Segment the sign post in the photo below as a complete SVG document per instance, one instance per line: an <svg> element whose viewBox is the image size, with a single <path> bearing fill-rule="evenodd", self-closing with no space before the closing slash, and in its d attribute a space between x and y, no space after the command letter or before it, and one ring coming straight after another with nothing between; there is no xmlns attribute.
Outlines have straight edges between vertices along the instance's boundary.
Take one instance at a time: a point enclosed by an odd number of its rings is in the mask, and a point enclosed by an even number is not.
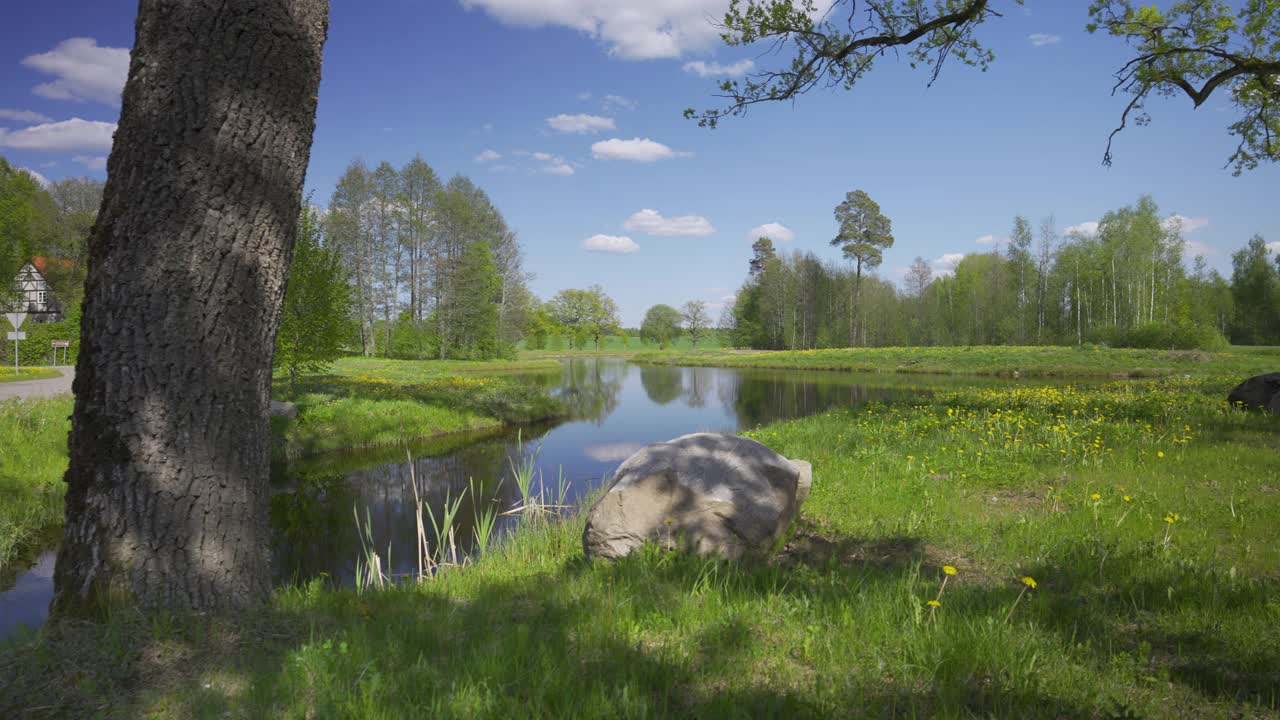
<svg viewBox="0 0 1280 720"><path fill-rule="evenodd" d="M18 373L19 365L19 341L25 339L26 333L18 332L26 317L26 313L6 313L6 317L13 327L15 331L8 333L8 338L14 341L14 363L15 377Z"/></svg>
<svg viewBox="0 0 1280 720"><path fill-rule="evenodd" d="M63 352L63 363L65 366L67 359L67 354L69 346L69 341L52 341L52 345L54 356L54 365L57 365L58 351L61 348Z"/></svg>

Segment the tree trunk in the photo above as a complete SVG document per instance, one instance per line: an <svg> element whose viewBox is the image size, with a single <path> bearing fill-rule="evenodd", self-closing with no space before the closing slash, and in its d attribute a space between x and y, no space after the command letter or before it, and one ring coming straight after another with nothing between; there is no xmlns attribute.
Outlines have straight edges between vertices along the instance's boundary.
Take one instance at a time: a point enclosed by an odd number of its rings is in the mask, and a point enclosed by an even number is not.
<svg viewBox="0 0 1280 720"><path fill-rule="evenodd" d="M289 267L312 138L328 5L326 0L209 0L203 3L141 0L129 73L101 210L90 243L67 481L65 533L56 566L54 610L60 614L84 614L116 599L146 607L220 609L246 606L263 600L271 590L268 557L269 401L272 353Z"/></svg>

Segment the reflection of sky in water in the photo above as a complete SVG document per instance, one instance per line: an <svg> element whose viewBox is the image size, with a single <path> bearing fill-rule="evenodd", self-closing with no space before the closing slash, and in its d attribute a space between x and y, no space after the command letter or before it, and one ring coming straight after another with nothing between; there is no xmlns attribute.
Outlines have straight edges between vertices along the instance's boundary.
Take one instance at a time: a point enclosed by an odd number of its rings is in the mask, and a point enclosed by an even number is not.
<svg viewBox="0 0 1280 720"><path fill-rule="evenodd" d="M529 382L546 385L570 407L570 417L557 425L521 429L523 451L518 449L515 430L453 447L430 444L415 451L414 472L420 484L420 497L439 518L447 500L467 494L458 511L457 544L463 553L471 548L475 518L487 508L502 512L519 502L511 466L536 452L534 491L553 503L561 476L567 485L566 505L584 497L606 480L621 462L642 446L699 431L730 432L771 422L918 392L869 388L865 379L845 373L634 366L619 360L574 360L564 363L559 374L529 374ZM326 574L339 582L351 584L361 548L354 515L371 526L373 543L386 566L396 573L416 572L416 508L408 463L393 451L381 450L307 463L275 488L271 502L276 577L280 582ZM34 568L19 575L15 587L0 594L0 638L19 623L35 626L43 622L52 592L53 553L41 557ZM516 527L514 516L498 520L497 536ZM472 501L473 489L483 499L478 509ZM434 539L429 516L424 515L428 536Z"/></svg>

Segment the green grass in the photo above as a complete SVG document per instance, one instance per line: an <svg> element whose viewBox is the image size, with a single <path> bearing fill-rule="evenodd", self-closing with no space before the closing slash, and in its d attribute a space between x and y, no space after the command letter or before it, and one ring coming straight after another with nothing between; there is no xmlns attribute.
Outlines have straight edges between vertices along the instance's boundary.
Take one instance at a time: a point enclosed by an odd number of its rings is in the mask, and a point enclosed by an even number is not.
<svg viewBox="0 0 1280 720"><path fill-rule="evenodd" d="M0 366L0 383L24 381L52 378L61 376L60 372L51 368L27 367L20 367L16 373L12 366Z"/></svg>
<svg viewBox="0 0 1280 720"><path fill-rule="evenodd" d="M788 456L813 461L815 485L792 537L776 556L734 564L647 551L613 564L586 561L580 547L583 518L529 526L471 566L420 585L362 594L328 589L320 582L280 591L261 614L230 619L114 613L105 624L66 624L0 650L0 712L38 707L33 716L329 717L868 717L1223 718L1280 716L1280 419L1231 410L1221 399L1231 381L1224 378L1070 388L965 389L936 396L929 405L891 404L786 422L750 433ZM947 564L959 570L942 591Z"/></svg>
<svg viewBox="0 0 1280 720"><path fill-rule="evenodd" d="M1060 377L1154 377L1188 374L1196 376L1234 373L1242 377L1275 370L1280 364L1280 348L1251 348L1233 347L1229 352L1171 351L1108 348L1095 346L1075 347L1051 346L1018 347L1004 346L970 346L966 347L871 348L765 352L725 351L641 353L631 359L638 363L698 366L807 369L870 372Z"/></svg>
<svg viewBox="0 0 1280 720"><path fill-rule="evenodd" d="M10 575L19 560L45 547L48 536L59 528L63 520L63 476L68 459L66 443L73 400L69 397L47 399L30 399L23 401L0 401L0 483L0 582Z"/></svg>
<svg viewBox="0 0 1280 720"><path fill-rule="evenodd" d="M547 394L544 384L528 381L528 374L516 378L513 373L556 372L560 366L554 361L460 362L454 361L409 361L361 358L345 358L334 364L328 373L301 378L295 391L300 418L292 422L278 419L272 424L277 437L276 457L293 459L341 450L384 446L446 434L494 428L504 424L533 422L562 414L564 408ZM272 393L278 400L287 398L286 380L278 376Z"/></svg>

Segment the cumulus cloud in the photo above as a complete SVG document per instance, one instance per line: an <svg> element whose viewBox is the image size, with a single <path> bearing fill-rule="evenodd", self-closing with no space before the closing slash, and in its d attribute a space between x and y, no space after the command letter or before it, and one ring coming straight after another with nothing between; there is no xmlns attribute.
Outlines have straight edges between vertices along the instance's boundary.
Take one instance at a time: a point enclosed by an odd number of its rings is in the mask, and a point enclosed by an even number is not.
<svg viewBox="0 0 1280 720"><path fill-rule="evenodd" d="M474 157L474 161L480 163L484 163L494 161L501 159L502 155L494 150L490 149L486 149Z"/></svg>
<svg viewBox="0 0 1280 720"><path fill-rule="evenodd" d="M1028 36L1030 43L1033 47L1041 47L1060 43L1062 40L1061 36L1052 34L1038 33L1034 33Z"/></svg>
<svg viewBox="0 0 1280 720"><path fill-rule="evenodd" d="M25 123L32 123L49 122L53 119L38 112L26 110L0 109L0 119L5 119Z"/></svg>
<svg viewBox="0 0 1280 720"><path fill-rule="evenodd" d="M25 172L30 176L43 188L48 188L52 183L42 174L30 168L20 167L19 170Z"/></svg>
<svg viewBox="0 0 1280 720"><path fill-rule="evenodd" d="M536 152L518 151L514 154L531 157L540 163L539 171L548 174L564 176L569 176L574 174L575 170L574 166L562 157L545 152Z"/></svg>
<svg viewBox="0 0 1280 720"><path fill-rule="evenodd" d="M935 259L931 263L933 271L935 275L945 275L952 274L960 262L967 255L964 253L946 253Z"/></svg>
<svg viewBox="0 0 1280 720"><path fill-rule="evenodd" d="M615 138L594 143L591 147L592 153L595 158L601 160L625 160L646 163L650 163L666 159L689 156L691 153L675 151L663 144L646 138L635 138L628 140Z"/></svg>
<svg viewBox="0 0 1280 720"><path fill-rule="evenodd" d="M668 237L679 236L708 236L714 234L715 230L709 220L702 216L690 215L667 218L654 209L642 209L629 217L624 223L624 228L629 231L642 233L647 235Z"/></svg>
<svg viewBox="0 0 1280 720"><path fill-rule="evenodd" d="M1191 233L1203 228L1209 224L1209 219L1204 217L1194 218L1174 214L1162 221L1163 227L1168 231L1180 226L1182 233Z"/></svg>
<svg viewBox="0 0 1280 720"><path fill-rule="evenodd" d="M612 236L601 234L597 234L583 241L581 248L589 252L593 252L613 254L631 254L639 251L639 245L629 237L623 236Z"/></svg>
<svg viewBox="0 0 1280 720"><path fill-rule="evenodd" d="M33 92L42 97L80 102L93 101L113 106L120 105L120 96L127 78L129 63L129 49L99 46L94 38L79 37L65 40L47 52L28 56L21 61L23 65L55 77L51 81L35 86Z"/></svg>
<svg viewBox="0 0 1280 720"><path fill-rule="evenodd" d="M601 105L607 111L621 109L630 110L634 110L638 107L639 103L632 99L623 96L612 94L608 94L604 96Z"/></svg>
<svg viewBox="0 0 1280 720"><path fill-rule="evenodd" d="M586 114L560 114L546 119L546 124L553 129L563 133L585 134L589 133L593 134L605 130L615 129L615 124L612 118Z"/></svg>
<svg viewBox="0 0 1280 720"><path fill-rule="evenodd" d="M710 19L723 17L728 4L726 0L555 0L461 0L464 8L479 8L504 23L532 27L549 25L571 28L594 38L606 47L610 55L630 60L680 57L689 52L708 50L718 44L719 30Z"/></svg>
<svg viewBox="0 0 1280 720"><path fill-rule="evenodd" d="M685 64L682 69L687 72L694 73L703 78L723 76L731 77L742 76L754 69L754 62L749 58L730 65L723 65L717 62L692 61Z"/></svg>
<svg viewBox="0 0 1280 720"><path fill-rule="evenodd" d="M112 123L73 118L65 121L37 125L13 131L0 128L0 146L26 150L52 151L93 150L110 150L116 125Z"/></svg>
<svg viewBox="0 0 1280 720"><path fill-rule="evenodd" d="M1094 235L1098 232L1099 223L1095 221L1089 221L1069 226L1064 229L1064 235L1084 235L1089 236Z"/></svg>
<svg viewBox="0 0 1280 720"><path fill-rule="evenodd" d="M108 159L104 156L89 156L77 155L72 158L74 161L83 165L90 170L105 170Z"/></svg>
<svg viewBox="0 0 1280 720"><path fill-rule="evenodd" d="M577 100L583 101L590 100L592 96L592 92L584 92L577 93Z"/></svg>
<svg viewBox="0 0 1280 720"><path fill-rule="evenodd" d="M1280 241L1267 243L1265 246L1268 252L1272 254L1280 254Z"/></svg>
<svg viewBox="0 0 1280 720"><path fill-rule="evenodd" d="M975 243L979 245L992 245L998 243L998 238L992 234L986 234L975 239Z"/></svg>
<svg viewBox="0 0 1280 720"><path fill-rule="evenodd" d="M772 240L785 243L794 242L795 234L792 230L777 222L770 222L751 228L746 234L746 239L753 242L762 237L766 237Z"/></svg>

